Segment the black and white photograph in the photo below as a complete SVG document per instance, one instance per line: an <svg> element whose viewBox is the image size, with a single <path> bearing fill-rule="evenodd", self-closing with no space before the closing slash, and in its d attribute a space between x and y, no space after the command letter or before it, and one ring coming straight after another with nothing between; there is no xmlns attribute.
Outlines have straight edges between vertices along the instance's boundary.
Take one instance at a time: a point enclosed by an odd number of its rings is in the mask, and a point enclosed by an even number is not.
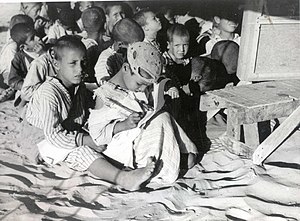
<svg viewBox="0 0 300 221"><path fill-rule="evenodd" d="M83 221L288 221L300 221L300 31L299 0L178 0L70 1L58 0L40 1L0 0L0 221L50 221L54 220Z"/></svg>

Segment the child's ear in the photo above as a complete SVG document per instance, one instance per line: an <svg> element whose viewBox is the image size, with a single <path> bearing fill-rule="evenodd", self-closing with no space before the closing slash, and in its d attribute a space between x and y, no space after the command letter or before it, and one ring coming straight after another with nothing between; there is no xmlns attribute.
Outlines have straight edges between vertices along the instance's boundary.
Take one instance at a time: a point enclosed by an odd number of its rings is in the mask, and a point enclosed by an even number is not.
<svg viewBox="0 0 300 221"><path fill-rule="evenodd" d="M141 28L144 30L144 32L149 30L148 25L148 24L145 25Z"/></svg>
<svg viewBox="0 0 300 221"><path fill-rule="evenodd" d="M52 63L55 68L55 69L59 70L60 66L60 64L58 60L57 61L57 56L54 50L53 49L52 47L49 51L50 55L52 59Z"/></svg>
<svg viewBox="0 0 300 221"><path fill-rule="evenodd" d="M170 43L171 42L167 41L167 48L169 51L170 47Z"/></svg>
<svg viewBox="0 0 300 221"><path fill-rule="evenodd" d="M213 16L215 17L213 18L215 22L215 23L219 24L221 19L219 19L221 18L217 16Z"/></svg>
<svg viewBox="0 0 300 221"><path fill-rule="evenodd" d="M54 58L52 61L53 65L56 70L59 70L60 68L60 62L56 59Z"/></svg>
<svg viewBox="0 0 300 221"><path fill-rule="evenodd" d="M27 47L26 44L22 44L19 46L19 50L24 50L25 49L26 51Z"/></svg>

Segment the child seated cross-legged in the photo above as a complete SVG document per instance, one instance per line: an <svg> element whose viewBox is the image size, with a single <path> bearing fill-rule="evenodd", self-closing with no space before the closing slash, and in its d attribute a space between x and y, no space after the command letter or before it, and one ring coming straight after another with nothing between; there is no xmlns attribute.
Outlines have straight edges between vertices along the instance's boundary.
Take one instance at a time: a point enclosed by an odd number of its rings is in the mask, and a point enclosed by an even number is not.
<svg viewBox="0 0 300 221"><path fill-rule="evenodd" d="M146 166L148 157L154 157L156 160L156 167L150 183L154 185L168 185L174 182L178 177L181 165L184 169L191 168L195 164L197 153L196 147L177 123L167 112L155 110L153 111L146 98L145 93L149 86L154 83L154 91L160 86L156 82L160 78L162 67L162 58L158 50L150 44L145 42L137 42L129 45L127 53L127 62L125 62L119 72L109 80L105 82L95 91L96 101L95 109L91 111L88 123L90 134L94 141L98 145L108 145L103 154L127 167L134 168L142 168ZM147 117L150 113L155 113L151 118ZM154 95L154 104L156 104L156 98ZM158 98L160 94L158 91Z"/></svg>
<svg viewBox="0 0 300 221"><path fill-rule="evenodd" d="M22 148L24 155L31 160L35 159L38 149L40 155L47 163L54 164L63 162L72 169L79 171L89 171L94 175L100 178L117 184L128 190L135 190L139 189L141 184L148 180L154 169L154 163L152 158L148 158L145 167L130 171L124 171L119 169L108 162L101 154L104 148L96 145L88 134L83 132L81 128L87 116L87 91L82 82L86 52L86 48L78 38L73 36L62 36L56 43L54 49L54 64L57 68L57 73L56 77L48 77L46 81L35 91L29 103L26 116L27 122L23 121L19 142Z"/></svg>

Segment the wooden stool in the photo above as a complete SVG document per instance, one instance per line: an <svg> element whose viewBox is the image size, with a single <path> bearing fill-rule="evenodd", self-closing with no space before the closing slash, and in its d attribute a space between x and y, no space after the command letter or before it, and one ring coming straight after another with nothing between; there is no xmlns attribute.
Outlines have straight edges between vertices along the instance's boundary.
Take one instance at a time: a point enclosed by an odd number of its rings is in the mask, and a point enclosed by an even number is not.
<svg viewBox="0 0 300 221"><path fill-rule="evenodd" d="M227 108L227 142L230 151L248 158L251 158L253 153L259 144L259 137L258 122L261 122L277 118L288 117L300 104L300 80L289 80L285 81L273 81L233 87L207 92L207 94L201 97L200 104L200 111L206 111L223 108ZM243 133L241 133L241 129L243 126Z"/></svg>

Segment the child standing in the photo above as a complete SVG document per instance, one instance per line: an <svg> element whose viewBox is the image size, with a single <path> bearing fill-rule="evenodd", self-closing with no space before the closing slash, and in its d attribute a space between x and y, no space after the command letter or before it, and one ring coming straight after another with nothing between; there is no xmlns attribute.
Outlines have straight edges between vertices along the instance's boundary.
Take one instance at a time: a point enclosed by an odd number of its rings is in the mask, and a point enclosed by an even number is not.
<svg viewBox="0 0 300 221"><path fill-rule="evenodd" d="M95 92L96 98L96 108L90 112L89 123L90 134L96 144L101 145L108 144L107 149L104 154L127 167L136 168L143 168L147 163L147 157L154 156L157 161L157 172L150 181L160 184L169 184L175 181L178 177L180 166L180 153L182 153L189 159L188 164L189 169L194 165L197 153L197 149L189 139L181 128L167 112L157 112L151 119L146 122L142 123L144 117L153 111L149 105L144 93L149 86L158 81L161 74L162 66L162 59L160 53L155 47L148 43L142 42L136 42L128 46L127 56L128 62L125 62L119 72L107 82L103 83Z"/></svg>
<svg viewBox="0 0 300 221"><path fill-rule="evenodd" d="M160 47L156 39L158 31L161 30L162 26L160 21L156 16L153 11L152 11L148 9L142 9L136 13L133 18L142 28L145 34L144 42L147 42L151 44L159 50L160 50Z"/></svg>
<svg viewBox="0 0 300 221"><path fill-rule="evenodd" d="M73 36L64 36L58 40L54 49L55 58L54 63L57 68L58 72L56 77L48 77L46 81L39 87L32 97L29 103L26 117L28 121L23 123L22 137L20 142L25 155L27 155L34 149L36 152L38 145L40 154L45 161L51 164L63 162L72 169L80 171L89 171L96 176L100 178L121 185L124 189L133 190L139 189L141 184L145 182L152 174L154 167L154 163L149 157L145 167L130 171L122 171L107 162L105 158L100 154L106 147L96 146L90 136L84 132L81 128L87 116L87 110L89 107L86 103L86 95L87 91L82 83L83 73L86 49L82 42L77 38Z"/></svg>

